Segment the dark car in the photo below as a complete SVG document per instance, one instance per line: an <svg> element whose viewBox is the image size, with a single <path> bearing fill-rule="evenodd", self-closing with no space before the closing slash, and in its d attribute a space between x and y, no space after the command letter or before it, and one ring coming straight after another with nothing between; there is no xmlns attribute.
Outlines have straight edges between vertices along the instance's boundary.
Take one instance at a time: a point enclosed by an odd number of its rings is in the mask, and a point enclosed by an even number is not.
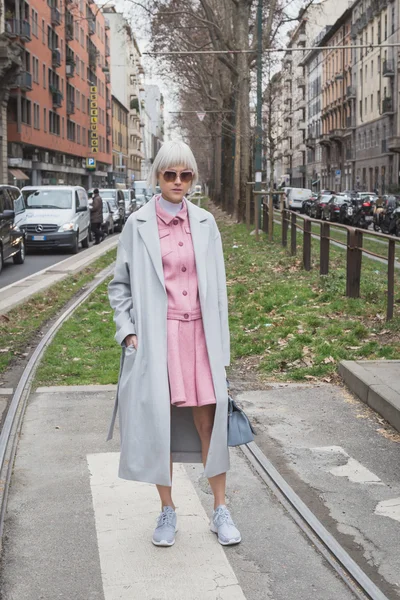
<svg viewBox="0 0 400 600"><path fill-rule="evenodd" d="M1 185L0 188L0 273L2 269L4 261L12 258L15 264L23 264L25 259L25 237L23 232L21 231L20 226L25 220L25 206L23 198L19 189L13 186Z"/></svg>
<svg viewBox="0 0 400 600"><path fill-rule="evenodd" d="M321 219L329 221L339 221L339 219L341 208L346 202L346 197L341 195L333 195L327 203L325 204L321 210Z"/></svg>
<svg viewBox="0 0 400 600"><path fill-rule="evenodd" d="M324 194L320 193L317 199L314 203L310 205L310 209L309 216L313 218L318 219L322 218L322 213L325 207L334 195L334 194L330 193L328 194Z"/></svg>

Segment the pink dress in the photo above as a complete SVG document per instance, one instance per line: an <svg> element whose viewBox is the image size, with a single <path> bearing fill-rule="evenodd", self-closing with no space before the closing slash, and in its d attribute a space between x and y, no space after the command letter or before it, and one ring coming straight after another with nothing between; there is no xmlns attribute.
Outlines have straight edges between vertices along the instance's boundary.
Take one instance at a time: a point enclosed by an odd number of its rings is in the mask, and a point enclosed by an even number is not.
<svg viewBox="0 0 400 600"><path fill-rule="evenodd" d="M161 249L164 277L168 301L167 326L167 356L171 403L175 405L185 407L202 406L216 403L215 395L202 320L194 252L186 203L183 199L183 207L177 215L170 214L160 206L159 200L156 204L156 210Z"/></svg>

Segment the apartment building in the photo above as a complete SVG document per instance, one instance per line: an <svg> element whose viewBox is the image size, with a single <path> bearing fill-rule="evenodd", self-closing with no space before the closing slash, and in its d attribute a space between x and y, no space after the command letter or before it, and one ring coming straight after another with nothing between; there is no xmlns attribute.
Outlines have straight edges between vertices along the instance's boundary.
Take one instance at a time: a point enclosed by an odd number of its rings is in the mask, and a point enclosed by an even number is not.
<svg viewBox="0 0 400 600"><path fill-rule="evenodd" d="M354 49L353 87L356 94L356 130L354 146L355 150L355 187L366 190L375 190L384 193L399 184L399 159L400 145L399 141L398 102L399 83L398 66L398 48L382 47ZM351 35L356 45L399 43L399 0L361 0L353 6Z"/></svg>
<svg viewBox="0 0 400 600"><path fill-rule="evenodd" d="M7 110L8 120L8 162L11 183L58 184L104 185L112 160L111 135L111 117L110 70L109 64L110 48L109 34L104 17L96 8L93 0L80 0L74 3L69 0L62 4L57 1L33 0L29 2L18 0L5 0L5 30L8 37L22 46L22 69L12 86Z"/></svg>
<svg viewBox="0 0 400 600"><path fill-rule="evenodd" d="M145 160L144 159L142 178L147 179L153 162L163 140L164 134L164 100L159 88L157 85L145 85L144 97L141 102L142 110L144 152Z"/></svg>
<svg viewBox="0 0 400 600"><path fill-rule="evenodd" d="M111 61L112 65L111 78L111 86L113 97L128 111L128 147L127 170L127 182L132 182L136 179L141 179L144 156L143 151L142 103L144 91L144 85L143 80L144 72L141 62L141 54L134 34L130 26L122 14L117 12L115 7L104 5L103 13L110 27L111 39Z"/></svg>
<svg viewBox="0 0 400 600"><path fill-rule="evenodd" d="M352 85L352 53L351 44L352 8L348 8L322 38L319 45L329 47L322 50L322 96L321 117L322 125L319 143L322 148L322 188L338 191L352 188L355 155L353 151L355 130L355 104L354 89Z"/></svg>
<svg viewBox="0 0 400 600"><path fill-rule="evenodd" d="M113 158L112 181L113 184L124 184L129 186L128 171L128 126L129 112L127 108L112 95L112 146Z"/></svg>

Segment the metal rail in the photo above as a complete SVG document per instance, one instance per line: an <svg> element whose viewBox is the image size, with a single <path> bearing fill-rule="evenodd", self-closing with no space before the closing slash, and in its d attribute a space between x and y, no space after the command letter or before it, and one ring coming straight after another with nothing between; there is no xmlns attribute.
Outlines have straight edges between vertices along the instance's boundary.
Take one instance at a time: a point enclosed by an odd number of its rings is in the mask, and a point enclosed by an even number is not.
<svg viewBox="0 0 400 600"><path fill-rule="evenodd" d="M94 280L79 298L74 301L60 316L40 341L28 362L25 368L12 398L0 436L0 544L2 543L2 539L9 487L12 473L15 454L23 418L30 389L37 366L45 350L60 327L87 298L90 294L110 276L114 268L113 264L95 276Z"/></svg>
<svg viewBox="0 0 400 600"><path fill-rule="evenodd" d="M390 600L375 584L328 531L294 491L266 457L255 442L240 447L246 457L259 474L263 480L285 506L292 517L302 530L328 561L355 596L361 600Z"/></svg>

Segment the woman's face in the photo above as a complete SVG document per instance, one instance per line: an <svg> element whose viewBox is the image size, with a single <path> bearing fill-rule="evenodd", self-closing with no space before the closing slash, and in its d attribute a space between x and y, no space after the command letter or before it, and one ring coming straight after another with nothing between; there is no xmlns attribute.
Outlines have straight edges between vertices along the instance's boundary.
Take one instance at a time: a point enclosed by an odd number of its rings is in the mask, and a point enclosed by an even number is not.
<svg viewBox="0 0 400 600"><path fill-rule="evenodd" d="M159 184L163 198L173 203L179 203L182 201L183 197L188 191L191 185L193 177L193 174L191 170L180 165L166 169L158 174Z"/></svg>

